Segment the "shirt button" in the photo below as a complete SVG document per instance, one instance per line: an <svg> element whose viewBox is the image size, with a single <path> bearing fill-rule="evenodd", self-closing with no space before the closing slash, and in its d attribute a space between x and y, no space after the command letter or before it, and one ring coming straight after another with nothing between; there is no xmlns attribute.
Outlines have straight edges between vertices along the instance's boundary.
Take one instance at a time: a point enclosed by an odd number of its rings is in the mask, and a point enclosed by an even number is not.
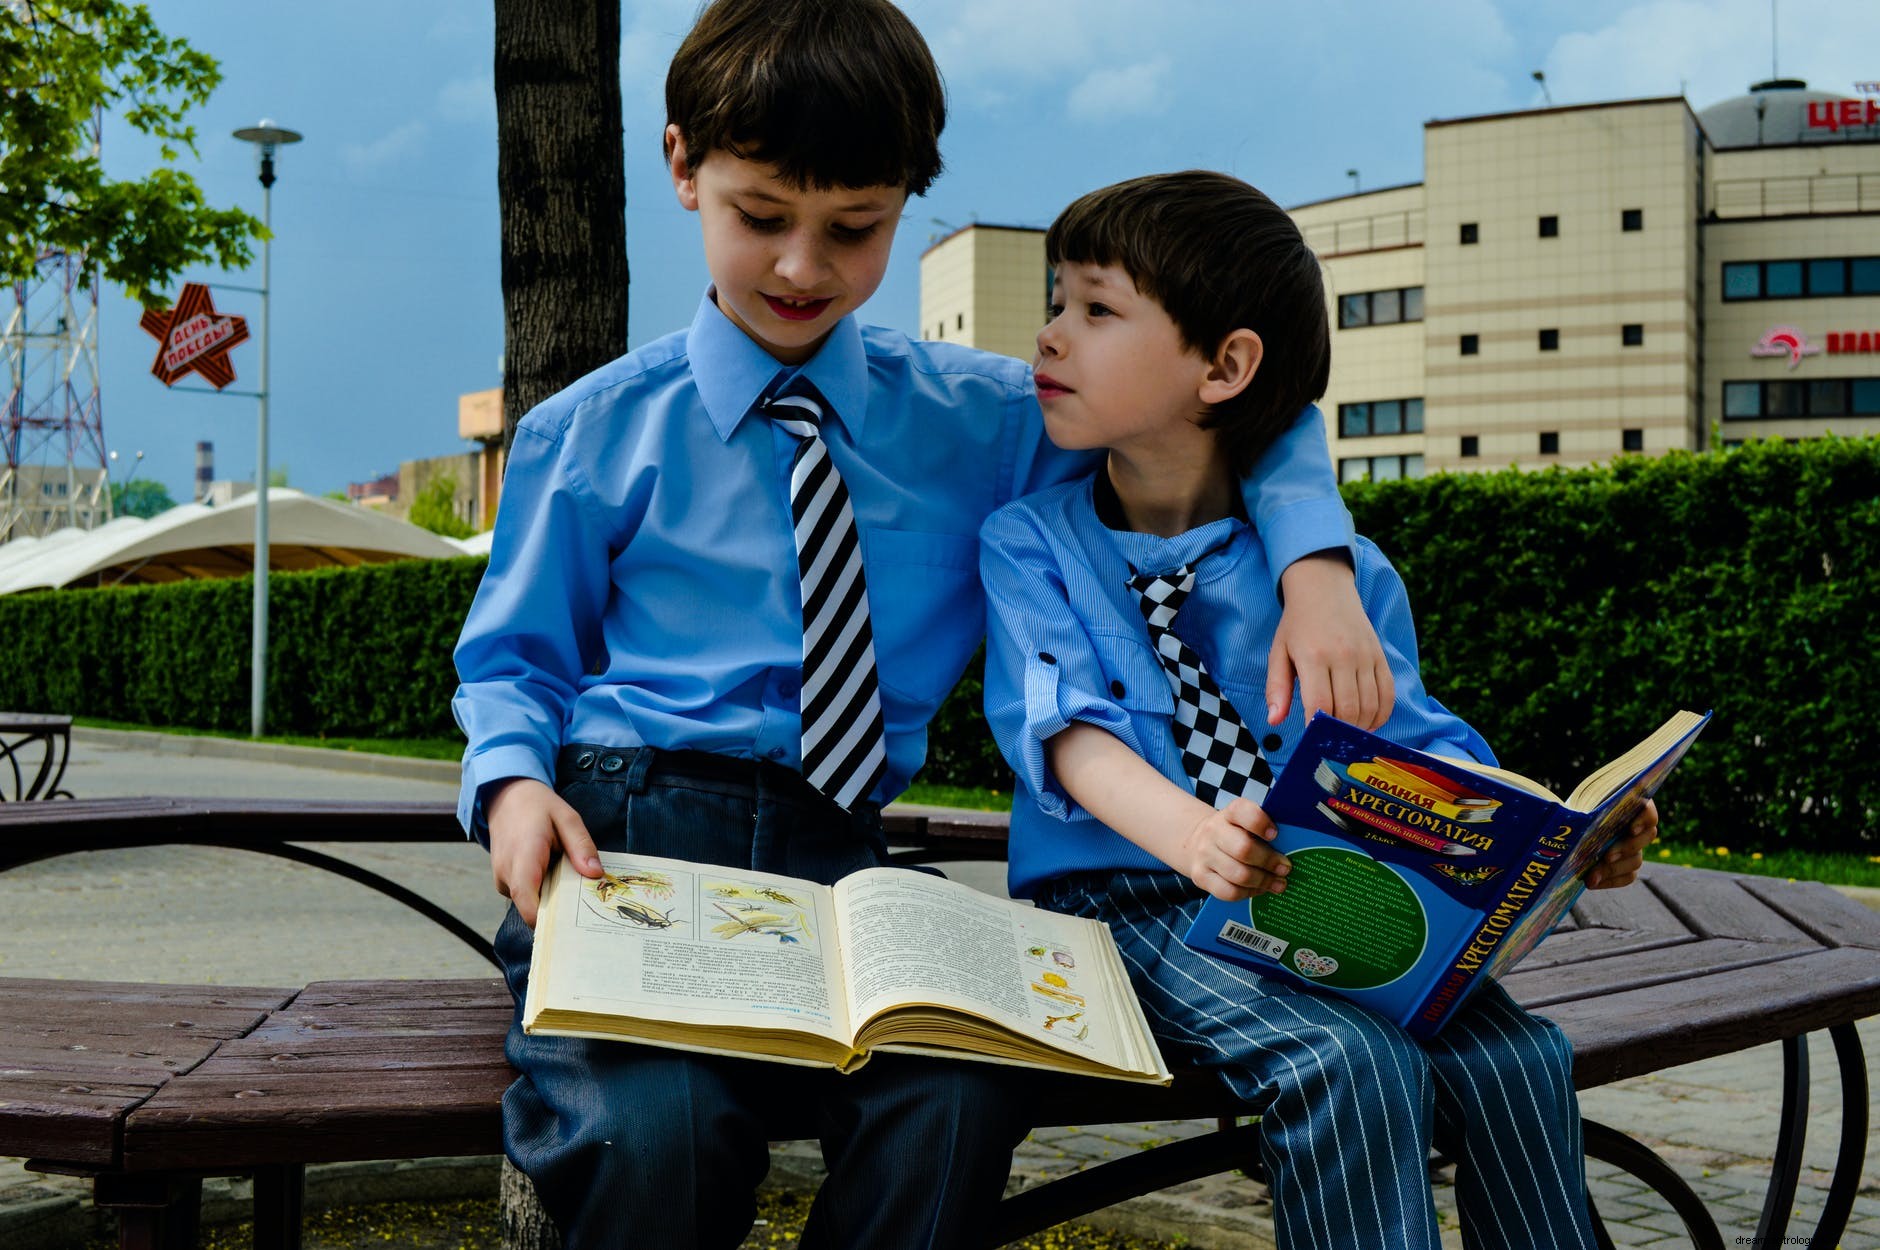
<svg viewBox="0 0 1880 1250"><path fill-rule="evenodd" d="M619 771L624 765L624 760L618 755L609 754L603 757L600 762L601 771L612 774Z"/></svg>
<svg viewBox="0 0 1880 1250"><path fill-rule="evenodd" d="M1263 748L1267 751L1274 751L1279 749L1282 745L1282 740L1281 736L1275 733L1269 733L1264 738L1262 742Z"/></svg>
<svg viewBox="0 0 1880 1250"><path fill-rule="evenodd" d="M577 757L575 764L577 768L582 769L590 768L593 764L596 757L594 752L590 751L583 751Z"/></svg>
<svg viewBox="0 0 1880 1250"><path fill-rule="evenodd" d="M1125 697L1126 692L1124 684L1119 680L1113 680L1110 684L1110 689L1113 696L1119 699Z"/></svg>
<svg viewBox="0 0 1880 1250"><path fill-rule="evenodd" d="M785 748L781 747L774 747L768 753L769 757L774 760L783 758L786 753Z"/></svg>
<svg viewBox="0 0 1880 1250"><path fill-rule="evenodd" d="M1057 661L1055 656L1048 652L1042 651L1038 653L1038 658L1046 664L1055 665Z"/></svg>

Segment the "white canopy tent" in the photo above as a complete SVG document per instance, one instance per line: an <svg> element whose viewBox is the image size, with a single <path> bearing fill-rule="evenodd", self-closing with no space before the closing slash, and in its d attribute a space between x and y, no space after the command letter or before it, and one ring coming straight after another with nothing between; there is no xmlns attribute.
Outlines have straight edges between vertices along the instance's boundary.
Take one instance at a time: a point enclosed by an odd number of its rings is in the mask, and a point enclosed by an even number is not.
<svg viewBox="0 0 1880 1250"><path fill-rule="evenodd" d="M35 542L18 541L0 545L0 594L60 587L144 584L252 574L254 565L255 495L249 494L222 505L187 504L148 520L121 517L93 531L60 530ZM459 546L424 529L366 508L315 497L285 487L269 490L269 566L273 571L292 571L408 559L453 558L466 554Z"/></svg>

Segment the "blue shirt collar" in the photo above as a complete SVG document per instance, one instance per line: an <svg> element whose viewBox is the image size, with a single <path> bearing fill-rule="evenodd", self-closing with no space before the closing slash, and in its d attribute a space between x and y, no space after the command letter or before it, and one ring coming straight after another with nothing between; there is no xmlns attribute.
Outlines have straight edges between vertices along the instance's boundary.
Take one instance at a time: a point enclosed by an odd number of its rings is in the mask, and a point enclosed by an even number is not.
<svg viewBox="0 0 1880 1250"><path fill-rule="evenodd" d="M784 367L737 326L718 307L708 289L687 334L687 349L691 372L709 419L721 439L728 442L735 430ZM860 330L852 315L839 320L813 359L801 366L799 373L813 383L855 442L862 440L866 413L867 363Z"/></svg>

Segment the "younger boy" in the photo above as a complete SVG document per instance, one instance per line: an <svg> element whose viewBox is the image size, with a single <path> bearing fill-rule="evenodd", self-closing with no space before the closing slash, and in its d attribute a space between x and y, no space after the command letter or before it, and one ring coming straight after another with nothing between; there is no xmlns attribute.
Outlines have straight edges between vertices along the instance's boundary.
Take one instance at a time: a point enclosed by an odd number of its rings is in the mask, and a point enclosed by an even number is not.
<svg viewBox="0 0 1880 1250"><path fill-rule="evenodd" d="M526 986L538 889L554 853L598 876L597 846L829 880L886 861L879 813L922 764L926 726L984 634L976 531L997 505L1081 468L1043 441L1036 399L1022 363L858 325L850 315L880 284L903 205L936 177L945 98L921 36L886 0L720 0L702 13L670 66L665 144L676 198L700 217L710 288L690 329L643 346L539 406L516 429L490 564L455 653L462 682L454 708L467 737L461 817L489 847L497 887L515 903L496 941L518 1001ZM505 1099L505 1145L575 1250L602 1245L732 1247L743 1238L782 1110L816 1125L830 1173L805 1232L806 1246L877 1247L978 1245L1001 1191L1020 1124L998 1066L883 1055L850 1077L615 1043L528 1036L513 1028L506 1053L521 1075ZM1372 719L1391 693L1351 587L1346 565L1296 557L1347 543L1315 410L1287 432L1245 487L1274 569L1286 568L1288 656L1347 715Z"/></svg>
<svg viewBox="0 0 1880 1250"><path fill-rule="evenodd" d="M1012 893L1110 924L1166 1057L1215 1068L1233 1092L1258 1107L1281 1247L1440 1246L1425 1164L1432 1139L1459 1163L1457 1187L1466 1240L1477 1247L1591 1247L1569 1047L1561 1034L1491 985L1437 1040L1422 1044L1370 1011L1196 954L1180 941L1205 893L1230 899L1284 889L1289 864L1267 845L1275 830L1258 803L1305 727L1302 707L1273 730L1236 711L1258 709L1277 612L1264 553L1240 507L1240 480L1292 413L1324 392L1330 363L1320 267L1288 217L1263 194L1227 175L1193 172L1127 181L1080 198L1051 227L1045 246L1056 275L1051 321L1039 335L1035 377L1049 438L1062 448L1108 450L1096 474L1040 492L997 511L982 529L982 570L990 607L986 711L1019 784L1010 831ZM1393 669L1397 701L1380 733L1420 749L1493 763L1487 744L1422 688L1404 586L1376 546L1357 540L1357 587ZM1629 882L1657 825L1651 808L1588 880L1597 887Z"/></svg>

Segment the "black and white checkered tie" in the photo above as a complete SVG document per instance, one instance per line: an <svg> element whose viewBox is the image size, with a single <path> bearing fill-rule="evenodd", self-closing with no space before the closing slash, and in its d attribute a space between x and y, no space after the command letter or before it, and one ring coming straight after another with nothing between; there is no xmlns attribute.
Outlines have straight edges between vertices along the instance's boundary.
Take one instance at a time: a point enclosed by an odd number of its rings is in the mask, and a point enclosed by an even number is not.
<svg viewBox="0 0 1880 1250"><path fill-rule="evenodd" d="M804 631L801 703L803 774L815 788L846 810L873 791L885 769L884 727L861 552L849 494L818 432L824 411L814 397L787 392L763 402L764 415L801 440L791 469L791 502L800 573Z"/></svg>
<svg viewBox="0 0 1880 1250"><path fill-rule="evenodd" d="M1196 796L1219 810L1236 798L1244 797L1259 804L1273 781L1271 771L1252 735L1205 668L1196 652L1172 632L1172 622L1195 583L1193 566L1185 566L1170 575L1136 574L1127 583L1137 595L1151 640L1174 691L1176 702L1173 730L1186 774L1193 780Z"/></svg>

